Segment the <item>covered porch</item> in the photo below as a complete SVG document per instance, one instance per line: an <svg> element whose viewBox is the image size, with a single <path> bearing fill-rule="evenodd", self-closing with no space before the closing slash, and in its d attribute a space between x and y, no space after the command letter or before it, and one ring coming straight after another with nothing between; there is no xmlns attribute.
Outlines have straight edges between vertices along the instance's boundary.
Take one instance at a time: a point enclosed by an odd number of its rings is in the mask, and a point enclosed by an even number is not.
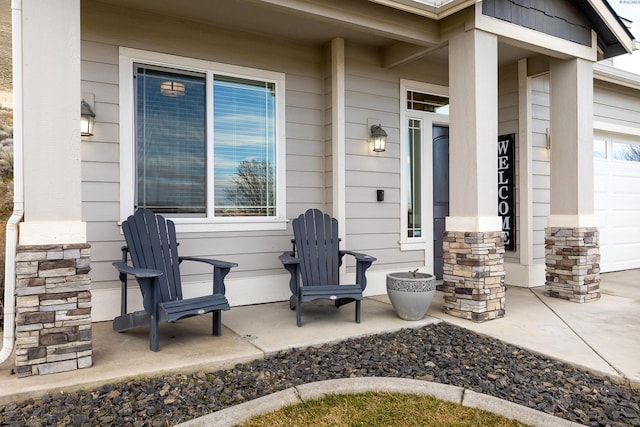
<svg viewBox="0 0 640 427"><path fill-rule="evenodd" d="M638 314L640 270L603 274L601 304L574 304L565 300L544 298L544 287L529 289L509 287L509 316L492 322L479 324L466 321L443 313L443 293L438 291L427 314L422 320L410 322L402 320L396 316L386 296L370 297L363 301L362 324L353 323L352 310L308 306L305 312L305 325L299 329L295 324L295 313L290 310L286 302L265 304L234 308L223 316L223 333L221 337L211 336L211 318L202 316L160 326L161 351L155 353L148 351L148 332L145 328L121 334L112 331L110 321L93 324L94 344L94 365L91 369L22 378L12 374L13 364L9 360L0 365L0 404L62 391L85 390L134 378L197 372L210 372L231 368L238 363L247 363L283 351L339 342L348 339L397 331L404 328L419 328L435 323L444 322L477 332L592 372L610 376L617 381L640 385L640 372L637 361L640 339L640 328L634 324Z"/></svg>
<svg viewBox="0 0 640 427"><path fill-rule="evenodd" d="M78 254L75 264L86 323L109 321L119 310L119 281L111 262L118 259L123 241L119 223L138 206L136 165L133 66L211 75L217 72L244 77L252 73L276 85L279 104L276 138L276 213L266 218L235 221L217 217L211 200L202 214L175 218L186 255L220 257L240 264L228 277L229 322L245 310L260 310L262 304L288 299L287 279L276 255L290 247L290 220L309 207L320 207L339 220L343 245L375 256L380 261L369 271L368 297L384 294L387 272L420 268L431 273L436 267L436 253L443 249L444 311L461 318L479 321L503 318L506 310L505 284L527 287L548 284L548 294L583 302L598 294L597 253L589 253L574 275L567 280L564 259L545 259L545 228L565 246L567 232L587 241L594 237L592 167L592 65L596 61L630 48L631 38L603 2L586 2L579 8L558 8L552 27L569 18L582 23L579 41L568 40L576 34L553 34L498 16L491 2L455 1L436 7L406 8L407 2L375 2L356 0L326 4L309 1L232 1L215 3L197 0L184 4L118 0L21 2L21 69L16 141L20 143L16 182L19 211L12 226L19 260L46 266L50 275L71 268L71 260L30 259L34 252L45 253L49 245L69 245ZM429 139L415 162L423 171L416 186L408 185L408 120L418 121L416 114L431 134L432 125L450 127L448 209L441 235L435 233L433 150ZM505 251L503 239L504 221L498 214L499 164L498 136L515 135L518 169L513 173L514 196L518 193L516 245ZM534 77L550 74L548 132L532 120ZM447 100L449 114L412 110L403 103L409 90ZM551 177L540 202L550 210L541 214L534 204L534 162L543 157ZM94 135L79 136L81 99L88 100L96 113ZM34 307L33 288L44 287L42 281L21 281L16 308ZM371 125L380 124L388 134L385 152L373 152L369 141ZM237 336L256 335L254 343L239 343L252 357L270 351L268 347L254 351L261 334L225 323ZM204 293L207 285L202 271L187 271L190 294ZM409 231L409 203L421 199L421 232ZM41 69L48 69L56 84L40 77ZM96 353L100 345L97 332L92 339ZM309 328L301 328L304 335L315 336ZM385 198L376 199L377 190L384 190ZM354 275L352 264L344 272Z"/></svg>

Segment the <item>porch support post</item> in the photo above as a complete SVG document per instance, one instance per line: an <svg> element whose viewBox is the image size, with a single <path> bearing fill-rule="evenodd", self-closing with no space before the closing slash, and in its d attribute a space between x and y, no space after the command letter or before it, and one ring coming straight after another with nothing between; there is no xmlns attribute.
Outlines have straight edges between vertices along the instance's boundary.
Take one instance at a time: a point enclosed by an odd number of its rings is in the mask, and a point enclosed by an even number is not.
<svg viewBox="0 0 640 427"><path fill-rule="evenodd" d="M330 44L331 54L331 151L332 173L332 189L331 200L333 216L341 225L339 230L342 248L346 247L346 175L345 114L345 43L343 38L332 39Z"/></svg>
<svg viewBox="0 0 640 427"><path fill-rule="evenodd" d="M550 64L550 78L551 192L550 214L545 232L546 262L546 295L582 303L599 299L600 266L599 234L594 214L593 177L593 65L590 61L577 58L568 60L551 59Z"/></svg>
<svg viewBox="0 0 640 427"><path fill-rule="evenodd" d="M450 215L446 220L446 231L443 245L444 255L444 271L443 284L445 313L479 322L502 317L505 313L504 260L504 246L501 236L501 221L497 213L498 162L497 157L498 93L497 36L478 30L471 30L454 36L449 42L450 130Z"/></svg>
<svg viewBox="0 0 640 427"><path fill-rule="evenodd" d="M86 226L82 219L81 192L81 147L80 126L81 84L80 61L80 0L35 0L21 2L23 35L21 75L13 77L23 82L21 105L23 145L24 221L20 224L18 245L16 251L16 366L19 377L90 367L92 363L90 270L90 251L86 236Z"/></svg>

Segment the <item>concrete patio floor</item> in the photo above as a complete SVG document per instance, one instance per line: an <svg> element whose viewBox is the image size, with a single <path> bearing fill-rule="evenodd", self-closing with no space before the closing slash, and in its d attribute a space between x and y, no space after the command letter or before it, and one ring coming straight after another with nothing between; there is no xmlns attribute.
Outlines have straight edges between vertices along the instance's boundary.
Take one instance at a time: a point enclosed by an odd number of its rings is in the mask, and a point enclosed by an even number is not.
<svg viewBox="0 0 640 427"><path fill-rule="evenodd" d="M303 327L297 328L295 322L295 313L288 308L288 302L236 307L223 314L223 333L221 337L211 336L211 318L207 316L186 319L173 324L163 323L160 328L160 351L156 353L149 351L148 331L144 328L122 334L112 331L110 322L95 323L93 329L93 367L70 372L22 378L12 374L13 356L0 365L0 404L55 391L69 391L89 388L134 377L203 370L216 370L257 359L277 351L338 341L348 338L417 327L443 321L484 334L541 354L640 386L640 363L637 358L640 348L640 270L603 274L601 286L602 297L599 301L581 304L545 297L543 288L508 287L505 318L479 323L459 319L442 313L442 293L438 291L426 316L421 320L413 322L403 321L396 316L386 295L369 297L362 304L362 324L354 323L354 305L348 305L337 310L325 303L305 304L303 311Z"/></svg>

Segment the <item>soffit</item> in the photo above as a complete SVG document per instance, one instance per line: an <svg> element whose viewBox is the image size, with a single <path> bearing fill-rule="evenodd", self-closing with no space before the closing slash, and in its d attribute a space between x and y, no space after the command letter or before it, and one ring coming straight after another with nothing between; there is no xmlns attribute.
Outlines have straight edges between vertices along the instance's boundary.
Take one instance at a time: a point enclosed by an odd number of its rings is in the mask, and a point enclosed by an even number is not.
<svg viewBox="0 0 640 427"><path fill-rule="evenodd" d="M240 32L284 39L301 43L319 45L338 37L371 46L383 47L399 40L415 42L423 38L423 44L428 44L429 32L425 30L425 18L376 4L367 8L366 13L359 13L356 20L352 11L363 5L373 5L367 0L220 0L124 0L98 0L99 3L192 21ZM430 38L436 37L434 25ZM407 22L404 28L396 22ZM300 10L295 9L300 4Z"/></svg>
<svg viewBox="0 0 640 427"><path fill-rule="evenodd" d="M172 0L100 0L96 2L126 9L132 9L147 13L173 17L177 20L193 21L230 30L276 38L281 38L299 43L321 45L334 38L339 37L349 41L380 48L387 48L400 42L408 46L425 47L429 49L427 54L408 61L419 69L423 62L425 67L433 63L448 64L448 47L446 43L430 43L418 40L420 33L407 31L394 37L377 33L360 25L351 25L345 22L333 22L316 14L297 12L291 8L281 7L282 4L327 5L361 7L366 4L368 10L375 9L370 19L372 23L380 13L388 15L390 21L405 22L416 24L423 22L437 22L431 19L373 3L378 0L319 0L315 1L283 0L183 0L179 2ZM499 65L508 64L531 55L531 51L499 42L498 51ZM462 5L463 0L441 1L443 5L450 7ZM414 37L413 44L406 41L409 37Z"/></svg>

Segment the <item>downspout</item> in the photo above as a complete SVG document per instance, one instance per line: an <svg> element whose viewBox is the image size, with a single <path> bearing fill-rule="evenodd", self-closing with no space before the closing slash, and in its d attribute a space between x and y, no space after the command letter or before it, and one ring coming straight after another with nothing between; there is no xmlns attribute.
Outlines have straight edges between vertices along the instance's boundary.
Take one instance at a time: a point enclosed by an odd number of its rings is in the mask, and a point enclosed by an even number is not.
<svg viewBox="0 0 640 427"><path fill-rule="evenodd" d="M13 63L12 67L13 79L13 108L14 132L13 141L14 163L14 205L13 212L7 223L6 230L5 286L4 291L4 314L3 345L0 351L0 364L8 359L13 351L15 336L15 286L16 278L15 269L16 249L18 241L18 225L22 220L24 213L23 168L23 149L22 60L22 0L12 0L12 53Z"/></svg>

